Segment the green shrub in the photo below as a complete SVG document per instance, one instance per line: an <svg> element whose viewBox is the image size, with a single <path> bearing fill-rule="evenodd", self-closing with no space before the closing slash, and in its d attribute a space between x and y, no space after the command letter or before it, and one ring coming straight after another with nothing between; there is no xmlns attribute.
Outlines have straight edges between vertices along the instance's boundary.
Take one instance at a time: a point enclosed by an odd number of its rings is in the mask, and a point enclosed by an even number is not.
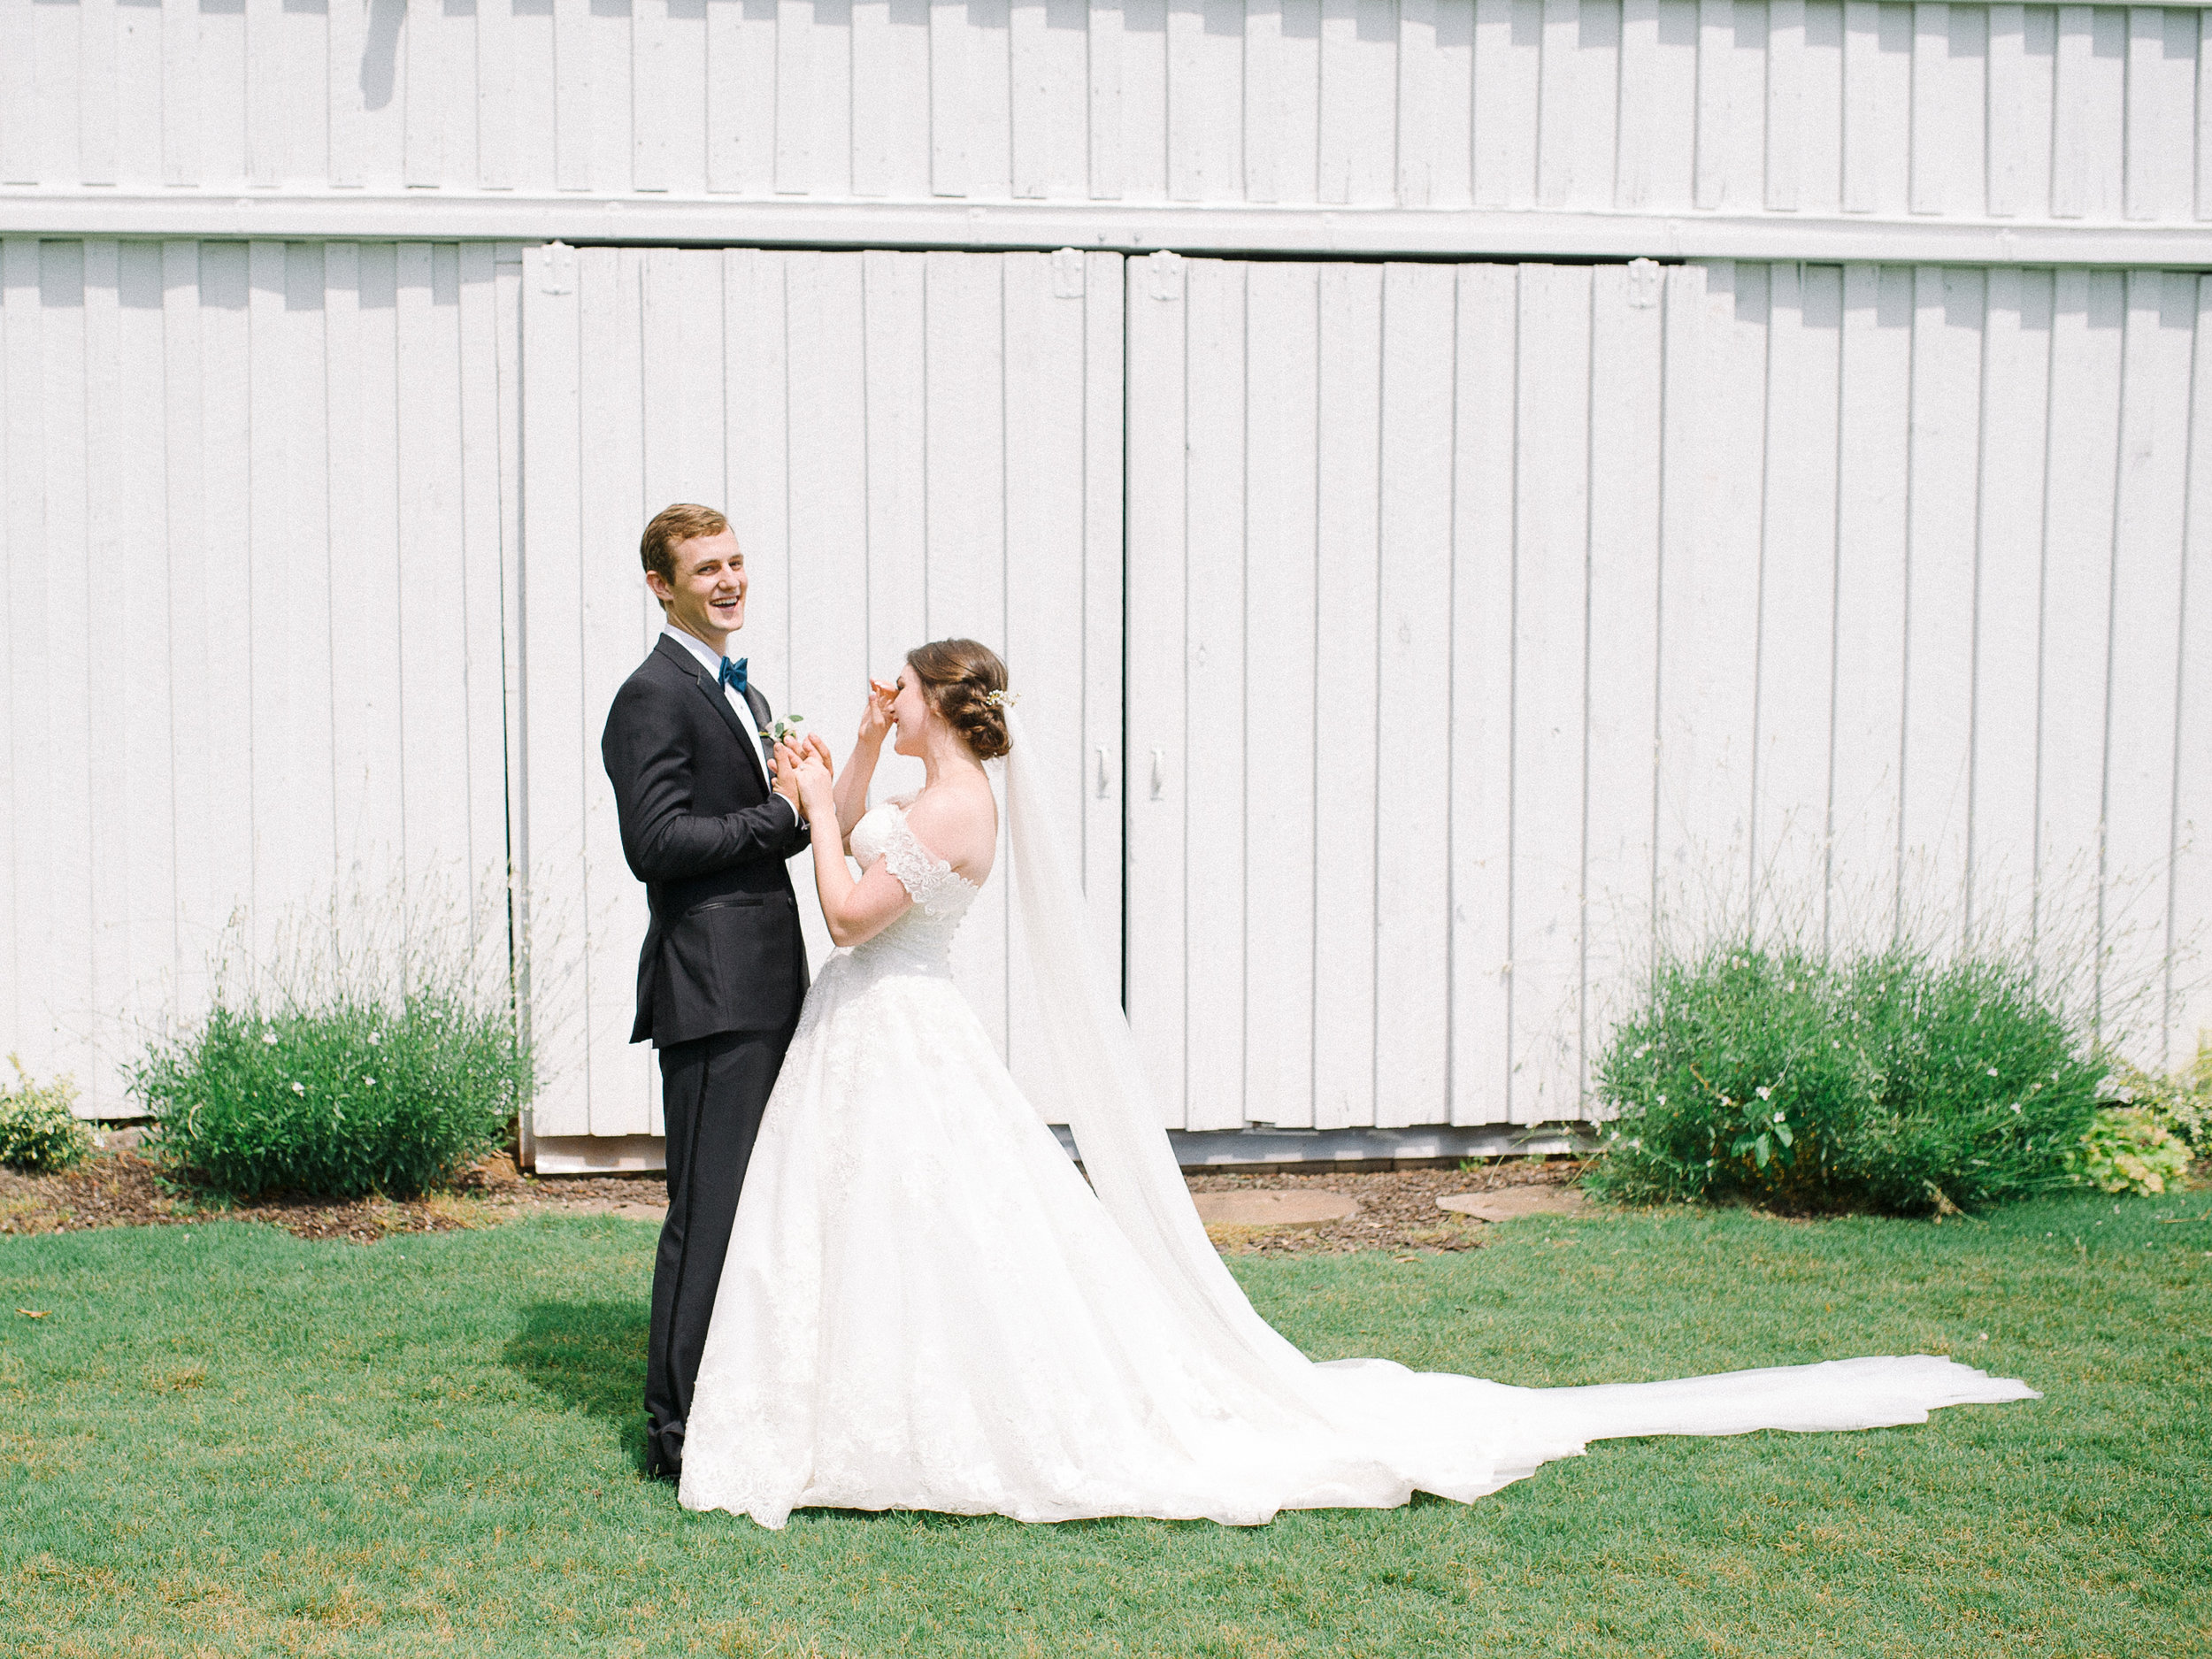
<svg viewBox="0 0 2212 1659"><path fill-rule="evenodd" d="M43 1086L34 1081L15 1054L7 1056L17 1075L16 1087L0 1090L0 1164L19 1171L35 1173L66 1169L89 1154L93 1144L89 1128L75 1118L71 1109L77 1094L72 1079L63 1076Z"/></svg>
<svg viewBox="0 0 2212 1659"><path fill-rule="evenodd" d="M1972 958L1944 964L1908 947L1839 961L1800 949L1739 944L1662 961L1644 1010L1617 1025L1594 1067L1597 1095L1616 1114L1586 1183L1596 1192L1631 1202L1743 1199L1798 1214L1862 1210L1910 1215L1984 1205L2070 1185L2067 1159L2090 1125L2104 1071L2064 1016L2014 966Z"/></svg>
<svg viewBox="0 0 2212 1659"><path fill-rule="evenodd" d="M2154 1194L2185 1183L2191 1160L2190 1148L2153 1105L2131 1105L2099 1109L2078 1146L2068 1154L2068 1169L2106 1193Z"/></svg>
<svg viewBox="0 0 2212 1659"><path fill-rule="evenodd" d="M395 1011L369 1001L341 1000L322 1007L265 1010L219 1003L197 1026L152 1046L135 1071L134 1087L157 1117L150 1145L206 1187L235 1197L282 1190L336 1198L412 1195L442 1182L501 1141L529 1088L529 1066L504 1009L475 1010L456 995L418 991Z"/></svg>
<svg viewBox="0 0 2212 1659"><path fill-rule="evenodd" d="M2109 1083L2132 1106L2144 1108L2195 1157L2212 1156L2212 1052L2201 1043L2192 1064L2169 1075L2154 1074L2126 1065L2116 1069Z"/></svg>

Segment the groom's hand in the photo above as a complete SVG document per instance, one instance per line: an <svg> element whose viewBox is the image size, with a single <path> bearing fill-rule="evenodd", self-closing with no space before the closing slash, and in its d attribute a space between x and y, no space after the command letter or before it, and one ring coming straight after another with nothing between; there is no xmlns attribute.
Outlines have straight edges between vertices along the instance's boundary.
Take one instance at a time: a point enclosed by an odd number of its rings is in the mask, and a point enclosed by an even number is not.
<svg viewBox="0 0 2212 1659"><path fill-rule="evenodd" d="M804 739L805 745L818 761L824 771L834 777L833 765L830 750L826 741L818 734L809 733Z"/></svg>
<svg viewBox="0 0 2212 1659"><path fill-rule="evenodd" d="M788 742L780 741L775 744L772 766L773 790L787 799L796 813L800 813L800 799L797 780L798 755Z"/></svg>

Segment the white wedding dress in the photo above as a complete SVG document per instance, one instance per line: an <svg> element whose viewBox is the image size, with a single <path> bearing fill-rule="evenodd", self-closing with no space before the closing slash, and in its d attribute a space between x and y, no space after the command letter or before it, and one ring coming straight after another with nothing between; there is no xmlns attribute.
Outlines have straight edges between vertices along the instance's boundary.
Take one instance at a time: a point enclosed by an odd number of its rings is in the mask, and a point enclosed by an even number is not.
<svg viewBox="0 0 2212 1659"><path fill-rule="evenodd" d="M1470 1501L1609 1436L1861 1428L1924 1421L1935 1406L2038 1397L2030 1389L1937 1356L1858 1359L1648 1384L1532 1390L1368 1359L1312 1363L1254 1312L1206 1240L1151 1110L1120 1013L1083 966L1079 915L1061 872L1018 731L1006 787L1018 903L1028 939L1052 941L1030 964L1059 1070L1052 1103L1066 1111L1092 1184L1070 1162L949 977L949 944L979 890L929 852L888 802L866 814L850 841L863 866L883 858L915 899L910 909L870 941L832 955L815 980L752 1153L687 1424L680 1497L686 1508L729 1509L777 1528L799 1507L998 1513L1033 1522L1121 1515L1263 1524L1286 1508L1396 1507L1419 1490Z"/></svg>

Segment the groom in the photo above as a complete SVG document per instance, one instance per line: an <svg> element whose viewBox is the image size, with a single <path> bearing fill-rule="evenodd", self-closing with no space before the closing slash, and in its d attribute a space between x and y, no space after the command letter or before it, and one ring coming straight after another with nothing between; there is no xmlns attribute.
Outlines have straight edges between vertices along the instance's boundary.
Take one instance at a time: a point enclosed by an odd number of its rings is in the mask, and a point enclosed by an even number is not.
<svg viewBox="0 0 2212 1659"><path fill-rule="evenodd" d="M674 504L651 519L640 543L646 582L666 615L654 649L616 694L602 740L603 760L616 796L622 843L631 871L647 884L650 918L640 959L634 1041L652 1041L662 1072L669 1207L656 1253L646 1390L649 1473L661 1479L680 1476L686 1419L748 1161L809 981L788 859L808 845L810 830L797 806L794 752L768 740L770 705L726 646L743 622L748 580L742 552L723 514L698 504Z"/></svg>

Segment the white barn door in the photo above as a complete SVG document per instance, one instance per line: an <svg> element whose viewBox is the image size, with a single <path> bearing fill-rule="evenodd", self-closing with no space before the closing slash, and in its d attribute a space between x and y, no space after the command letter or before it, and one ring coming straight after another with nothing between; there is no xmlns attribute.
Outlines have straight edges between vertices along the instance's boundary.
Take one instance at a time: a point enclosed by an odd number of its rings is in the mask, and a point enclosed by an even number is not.
<svg viewBox="0 0 2212 1659"><path fill-rule="evenodd" d="M1581 1116L1591 1062L1654 943L1778 919L1816 942L2024 943L2120 1052L2154 1066L2185 1061L2211 1006L2189 949L2212 915L2211 607L2183 602L2212 541L2202 492L2212 473L2212 287L2193 273L1732 264L1617 266L1248 264L1158 256L1129 265L1129 1010L1172 1123L1191 1128L1529 1123Z"/></svg>
<svg viewBox="0 0 2212 1659"><path fill-rule="evenodd" d="M533 1125L542 1169L657 1164L658 1078L649 1047L628 1043L645 895L626 865L597 742L613 692L650 648L662 616L642 584L636 544L647 518L672 501L704 501L729 513L753 579L747 626L734 644L780 714L803 713L843 759L871 675L891 678L907 648L933 638L967 634L1002 652L1033 741L1047 747L1062 787L1065 844L1079 851L1098 949L1118 978L1121 936L1122 262L1118 256L695 251L554 246L531 250L525 282L525 856L531 1007L542 1078ZM1021 1073L1022 985L1012 982L1004 884L995 882L960 935L957 975ZM830 949L803 857L793 864L814 964ZM877 797L917 785L919 764L886 754Z"/></svg>

